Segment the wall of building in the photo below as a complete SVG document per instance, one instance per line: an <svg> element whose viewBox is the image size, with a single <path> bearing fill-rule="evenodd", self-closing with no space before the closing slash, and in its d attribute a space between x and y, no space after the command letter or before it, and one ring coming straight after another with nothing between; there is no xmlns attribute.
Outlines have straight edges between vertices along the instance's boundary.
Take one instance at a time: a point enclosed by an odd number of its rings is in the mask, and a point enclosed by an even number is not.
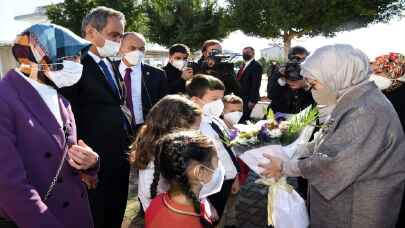
<svg viewBox="0 0 405 228"><path fill-rule="evenodd" d="M11 45L7 44L8 45L0 45L0 78L4 76L10 69L15 68L17 64L13 55L12 54L11 49Z"/></svg>

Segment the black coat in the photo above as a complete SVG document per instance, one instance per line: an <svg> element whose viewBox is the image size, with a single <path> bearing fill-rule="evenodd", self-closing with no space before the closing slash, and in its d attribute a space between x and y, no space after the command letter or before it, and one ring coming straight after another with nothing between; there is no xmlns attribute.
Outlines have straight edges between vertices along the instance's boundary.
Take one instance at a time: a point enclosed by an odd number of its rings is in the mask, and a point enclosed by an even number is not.
<svg viewBox="0 0 405 228"><path fill-rule="evenodd" d="M206 65L202 59L200 59L197 64L197 68L195 72L201 74L207 74L215 77L221 80L225 86L225 92L224 90L225 95L232 93L233 93L238 96L240 96L240 86L236 79L236 75L234 69L234 64L229 62L223 62L215 64L213 68L207 68Z"/></svg>
<svg viewBox="0 0 405 228"><path fill-rule="evenodd" d="M249 102L256 103L260 100L260 89L262 77L262 73L263 71L261 66L257 61L253 60L252 61L248 66L243 71L243 72L238 81L241 88L240 93L245 105ZM239 76L239 71L238 74Z"/></svg>
<svg viewBox="0 0 405 228"><path fill-rule="evenodd" d="M127 123L124 113L121 107L124 106L125 87L121 77L117 77L118 75L116 69L114 75L121 94L115 94L99 66L90 55L86 55L82 60L83 68L82 76L79 82L71 87L63 88L59 91L71 102L77 124L78 134L78 138L82 139L100 155L102 165L108 158L108 163L101 166L102 168L110 168L122 165L125 161L128 144L127 140L129 132L125 127Z"/></svg>
<svg viewBox="0 0 405 228"><path fill-rule="evenodd" d="M268 80L268 95L271 103L269 107L275 112L289 113L294 114L292 113L297 113L304 109L310 105L314 105L316 103L312 97L311 91L307 91L303 89L296 90L292 90L288 85L282 86L278 83L278 79L282 76L278 71L274 71Z"/></svg>
<svg viewBox="0 0 405 228"><path fill-rule="evenodd" d="M401 122L402 126L405 132L405 98L404 100L405 92L405 83L403 83L400 87L395 89L395 90L387 92L388 91L383 91L383 92L391 103L392 103L398 115Z"/></svg>
<svg viewBox="0 0 405 228"><path fill-rule="evenodd" d="M98 174L99 181L96 189L89 191L89 198L95 225L95 227L107 227L111 228L120 227L124 215L128 192L129 165L127 156L131 130L127 113L125 105L125 87L122 79L114 66L114 76L119 88L119 94L115 93L108 82L103 72L98 65L90 55L87 55L82 58L83 70L82 76L79 82L73 86L61 89L60 91L71 103L77 125L78 139L83 139L100 157L100 170Z"/></svg>
<svg viewBox="0 0 405 228"><path fill-rule="evenodd" d="M183 72L179 70L172 65L173 64L168 63L167 65L163 67L164 72L165 71L167 78L167 82L168 94L172 94L185 93L185 87L186 81L181 77L182 73Z"/></svg>

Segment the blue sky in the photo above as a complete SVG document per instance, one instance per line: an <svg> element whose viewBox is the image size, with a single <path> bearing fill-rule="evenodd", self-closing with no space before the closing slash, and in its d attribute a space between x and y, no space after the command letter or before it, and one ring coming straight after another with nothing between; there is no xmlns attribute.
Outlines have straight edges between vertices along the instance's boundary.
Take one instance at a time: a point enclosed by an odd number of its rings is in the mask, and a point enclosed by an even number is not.
<svg viewBox="0 0 405 228"><path fill-rule="evenodd" d="M332 38L317 37L313 38L301 38L293 41L293 45L302 45L313 51L317 48L327 44L340 43L348 43L362 50L372 58L378 55L393 51L398 52L405 53L405 18L394 20L387 24L383 24L369 25L368 27L348 32L339 33L336 37ZM0 0L0 41L12 41L17 33L30 25L24 22L15 21L14 17L18 15L32 13L37 6L45 5L62 1L63 0ZM252 46L258 50L266 47L275 41L259 38L246 36L242 32L237 31L230 34L223 42L224 49L239 51L245 46Z"/></svg>

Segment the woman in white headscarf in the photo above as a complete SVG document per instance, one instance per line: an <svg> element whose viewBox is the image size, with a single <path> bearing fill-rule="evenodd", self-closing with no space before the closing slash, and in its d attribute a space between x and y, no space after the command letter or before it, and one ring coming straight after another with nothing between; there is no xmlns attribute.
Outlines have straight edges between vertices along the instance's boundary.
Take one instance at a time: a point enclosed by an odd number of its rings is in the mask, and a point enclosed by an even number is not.
<svg viewBox="0 0 405 228"><path fill-rule="evenodd" d="M282 175L289 176L302 176L309 180L311 228L383 228L394 227L398 214L404 187L403 182L405 178L405 137L398 117L391 104L378 89L374 82L369 82L369 61L364 53L348 45L335 45L319 48L302 66L302 73L304 77L312 87L312 94L317 103L329 109L330 113L325 125L317 135L314 141L303 146L296 152L294 159L284 162L275 157L265 156L272 161L262 166L265 170L263 174L269 176L278 177Z"/></svg>

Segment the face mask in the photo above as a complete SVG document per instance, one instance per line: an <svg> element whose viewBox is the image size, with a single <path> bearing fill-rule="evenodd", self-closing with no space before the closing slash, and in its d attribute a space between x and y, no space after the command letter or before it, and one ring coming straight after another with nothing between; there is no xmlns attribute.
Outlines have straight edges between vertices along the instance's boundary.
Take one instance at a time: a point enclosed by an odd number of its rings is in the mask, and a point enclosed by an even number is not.
<svg viewBox="0 0 405 228"><path fill-rule="evenodd" d="M218 117L222 114L224 107L224 105L221 99L219 99L208 103L203 106L203 114L210 117Z"/></svg>
<svg viewBox="0 0 405 228"><path fill-rule="evenodd" d="M244 113L240 112L236 111L238 112L232 112L224 114L224 119L230 123L230 124L234 125L238 124L238 123L241 118L243 114Z"/></svg>
<svg viewBox="0 0 405 228"><path fill-rule="evenodd" d="M253 57L251 55L247 54L243 54L242 56L244 60L244 61L248 61Z"/></svg>
<svg viewBox="0 0 405 228"><path fill-rule="evenodd" d="M49 78L58 88L67 87L71 86L75 84L80 80L82 73L83 69L83 65L77 62L64 60L63 63L62 61L63 66L62 70L54 71L48 71Z"/></svg>
<svg viewBox="0 0 405 228"><path fill-rule="evenodd" d="M287 83L285 79L283 78L279 78L277 81L280 86L286 86Z"/></svg>
<svg viewBox="0 0 405 228"><path fill-rule="evenodd" d="M213 173L213 174L210 181L204 184L203 185L200 191L199 198L200 199L202 199L214 194L218 193L221 190L225 175L225 170L220 161L218 161L218 167L214 170L209 169L214 172ZM206 168L210 169L207 167L206 167Z"/></svg>
<svg viewBox="0 0 405 228"><path fill-rule="evenodd" d="M369 80L374 81L374 82L380 90L384 90L389 88L393 83L392 80L389 79L382 76L377 75L375 74L371 74Z"/></svg>
<svg viewBox="0 0 405 228"><path fill-rule="evenodd" d="M109 57L116 56L119 50L121 44L120 43L105 39L105 43L103 47L96 47L98 52L101 57Z"/></svg>
<svg viewBox="0 0 405 228"><path fill-rule="evenodd" d="M186 64L186 61L182 60L173 60L171 63L175 68L181 71L182 71Z"/></svg>
<svg viewBox="0 0 405 228"><path fill-rule="evenodd" d="M138 50L134 50L136 51L132 51L125 54L124 57L130 64L134 66L139 65L142 61L144 57L144 53Z"/></svg>
<svg viewBox="0 0 405 228"><path fill-rule="evenodd" d="M327 105L325 106L331 105L335 105L337 102L337 94L332 92L328 89L326 88L322 88L322 89L315 90L317 89L312 89L311 91L313 98L317 103L319 105Z"/></svg>

